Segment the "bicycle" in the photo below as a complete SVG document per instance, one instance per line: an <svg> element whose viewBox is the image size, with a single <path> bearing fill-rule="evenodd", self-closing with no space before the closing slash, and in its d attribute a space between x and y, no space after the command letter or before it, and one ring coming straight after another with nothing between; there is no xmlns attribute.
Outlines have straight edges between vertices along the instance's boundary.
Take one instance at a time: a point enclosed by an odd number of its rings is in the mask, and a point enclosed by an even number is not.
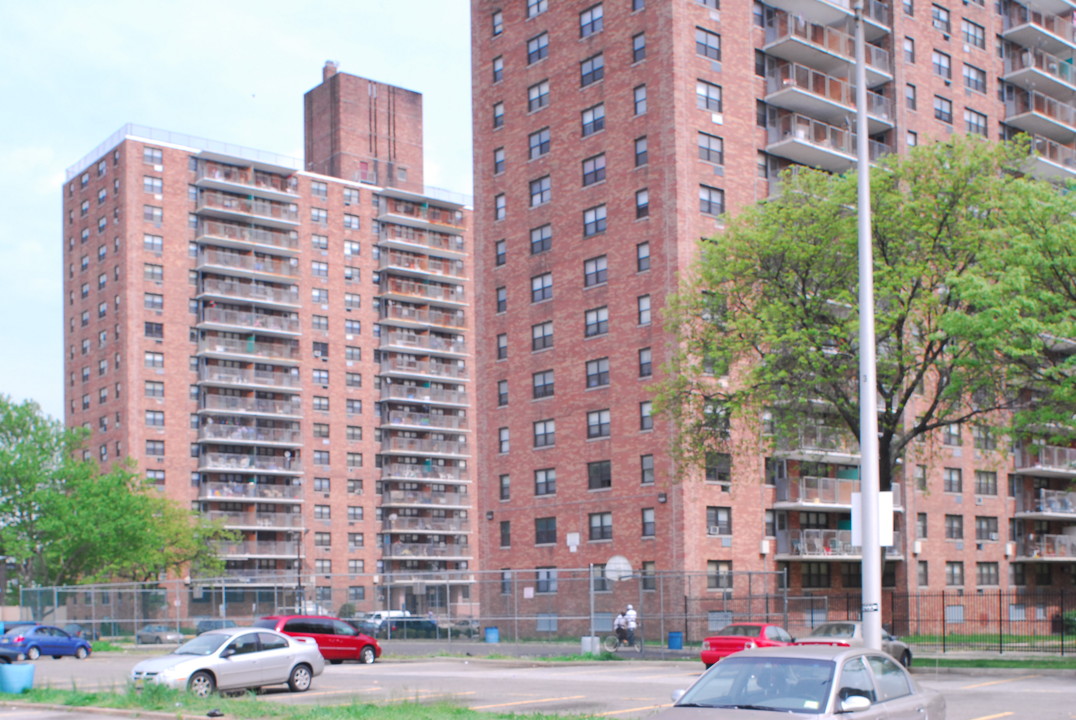
<svg viewBox="0 0 1076 720"><path fill-rule="evenodd" d="M637 652L641 653L642 649L642 641L637 633L630 643L626 637L623 639L614 634L603 637L602 644L603 649L608 652L617 652L622 648L629 648L633 649Z"/></svg>

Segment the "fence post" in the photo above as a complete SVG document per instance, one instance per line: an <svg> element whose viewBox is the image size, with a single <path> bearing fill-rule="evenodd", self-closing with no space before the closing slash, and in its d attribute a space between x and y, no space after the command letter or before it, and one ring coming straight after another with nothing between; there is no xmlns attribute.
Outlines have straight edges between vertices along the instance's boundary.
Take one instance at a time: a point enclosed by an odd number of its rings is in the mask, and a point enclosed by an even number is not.
<svg viewBox="0 0 1076 720"><path fill-rule="evenodd" d="M999 587L998 592L998 616L999 620L998 627L998 650L999 654L1004 654L1004 627L1005 619L1002 613L1003 604L1002 591Z"/></svg>
<svg viewBox="0 0 1076 720"><path fill-rule="evenodd" d="M943 654L947 652L947 615L946 594L943 589L941 597L942 601L942 648Z"/></svg>
<svg viewBox="0 0 1076 720"><path fill-rule="evenodd" d="M1063 589L1060 589L1060 600L1059 604L1061 609L1061 656L1064 657L1065 653L1066 623L1066 615L1065 594Z"/></svg>

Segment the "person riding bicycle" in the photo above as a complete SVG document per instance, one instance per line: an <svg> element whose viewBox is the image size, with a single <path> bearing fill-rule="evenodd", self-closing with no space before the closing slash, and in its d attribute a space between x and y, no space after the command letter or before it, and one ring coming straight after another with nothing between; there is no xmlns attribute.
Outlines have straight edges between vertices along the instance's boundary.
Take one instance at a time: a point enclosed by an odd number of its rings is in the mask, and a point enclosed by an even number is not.
<svg viewBox="0 0 1076 720"><path fill-rule="evenodd" d="M635 631L637 627L637 613L632 605L628 604L626 609L623 614L627 633L627 643L630 645L634 645L635 641Z"/></svg>
<svg viewBox="0 0 1076 720"><path fill-rule="evenodd" d="M620 645L624 644L628 637L628 627L626 618L624 612L619 612L614 621L613 628Z"/></svg>

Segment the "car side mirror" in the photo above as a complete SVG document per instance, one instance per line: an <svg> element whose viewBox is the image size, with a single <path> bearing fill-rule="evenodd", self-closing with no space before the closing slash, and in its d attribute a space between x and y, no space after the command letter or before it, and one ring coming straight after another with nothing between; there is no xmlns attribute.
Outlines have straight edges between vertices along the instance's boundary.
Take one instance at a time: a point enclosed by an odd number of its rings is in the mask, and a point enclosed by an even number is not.
<svg viewBox="0 0 1076 720"><path fill-rule="evenodd" d="M686 691L685 689L679 689L672 692L671 697L672 702L676 703L682 698Z"/></svg>
<svg viewBox="0 0 1076 720"><path fill-rule="evenodd" d="M228 658L237 653L234 647L229 647L224 649L221 653L220 658Z"/></svg>
<svg viewBox="0 0 1076 720"><path fill-rule="evenodd" d="M872 704L869 698L861 695L853 695L841 701L840 710L843 713L857 712L868 709Z"/></svg>

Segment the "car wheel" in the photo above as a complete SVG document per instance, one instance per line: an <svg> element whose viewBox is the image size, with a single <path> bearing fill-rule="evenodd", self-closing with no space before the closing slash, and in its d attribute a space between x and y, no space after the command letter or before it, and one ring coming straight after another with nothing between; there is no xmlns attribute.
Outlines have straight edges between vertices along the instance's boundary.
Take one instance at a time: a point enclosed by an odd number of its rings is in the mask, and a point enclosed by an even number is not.
<svg viewBox="0 0 1076 720"><path fill-rule="evenodd" d="M311 686L312 678L311 668L307 665L301 663L292 669L288 682L289 689L293 692L305 692Z"/></svg>
<svg viewBox="0 0 1076 720"><path fill-rule="evenodd" d="M214 677L209 672L203 671L198 671L191 676L188 682L188 691L198 697L204 698L212 694L216 688Z"/></svg>
<svg viewBox="0 0 1076 720"><path fill-rule="evenodd" d="M163 639L159 636L157 636L154 641L154 643L158 645L163 644Z"/></svg>
<svg viewBox="0 0 1076 720"><path fill-rule="evenodd" d="M84 659L89 656L89 652L86 647L79 646L76 650L74 655L76 659L80 660Z"/></svg>
<svg viewBox="0 0 1076 720"><path fill-rule="evenodd" d="M40 649L34 646L27 649L26 655L29 660L35 660L39 658L41 654Z"/></svg>
<svg viewBox="0 0 1076 720"><path fill-rule="evenodd" d="M901 654L900 661L905 668L910 668L912 664L912 657L910 651L906 650Z"/></svg>
<svg viewBox="0 0 1076 720"><path fill-rule="evenodd" d="M341 664L344 661L341 659L331 659L329 660L330 664L337 665Z"/></svg>
<svg viewBox="0 0 1076 720"><path fill-rule="evenodd" d="M359 662L363 664L371 664L376 660L376 655L372 646L367 645L360 650L359 657Z"/></svg>

